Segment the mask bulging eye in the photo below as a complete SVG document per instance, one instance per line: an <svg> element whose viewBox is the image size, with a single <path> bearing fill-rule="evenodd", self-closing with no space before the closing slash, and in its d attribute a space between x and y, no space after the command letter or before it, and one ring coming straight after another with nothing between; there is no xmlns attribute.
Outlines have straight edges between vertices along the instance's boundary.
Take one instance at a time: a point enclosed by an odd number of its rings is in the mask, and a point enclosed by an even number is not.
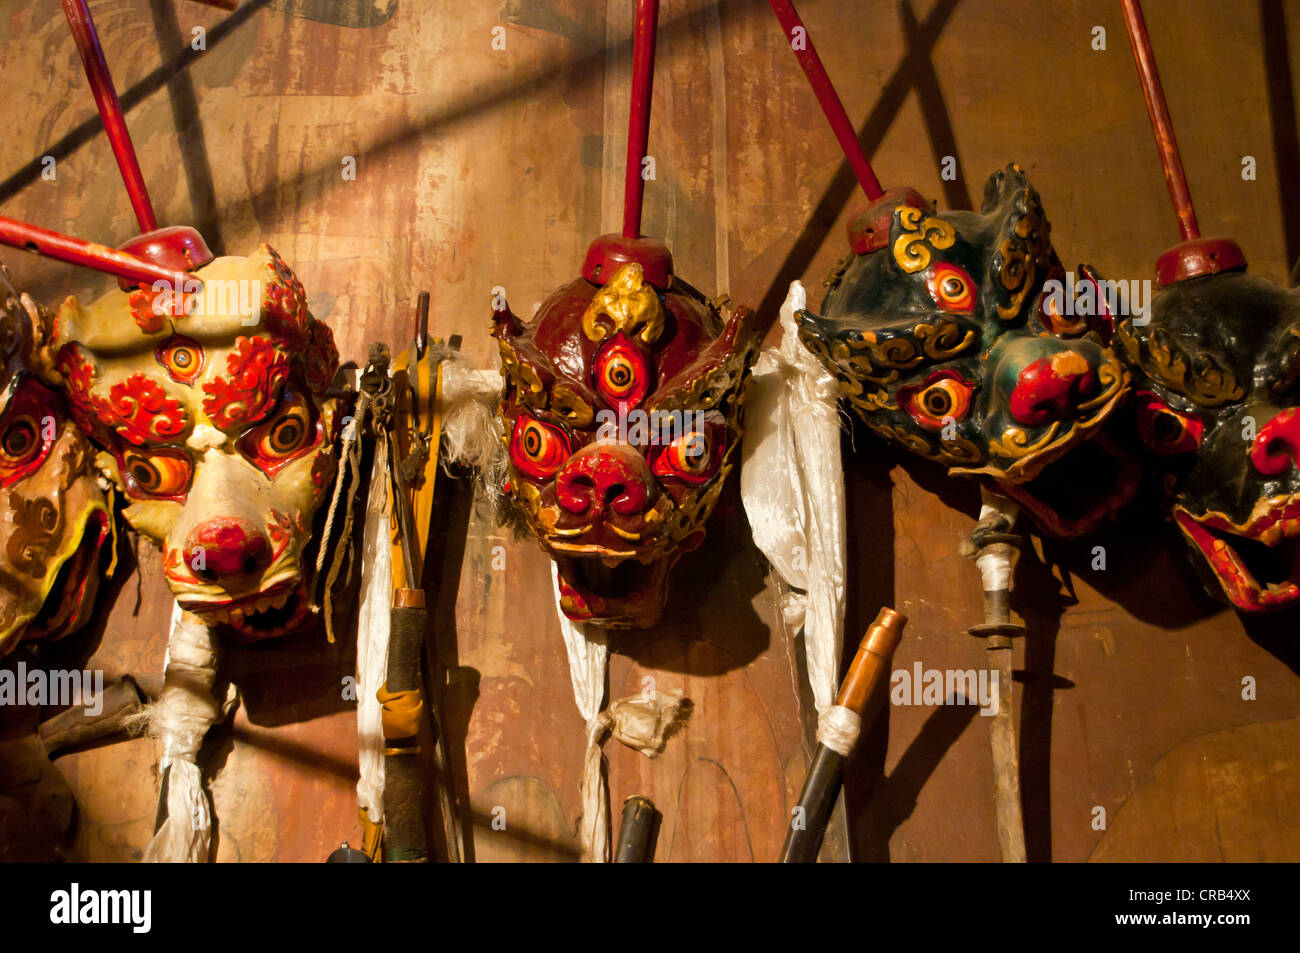
<svg viewBox="0 0 1300 953"><path fill-rule="evenodd" d="M599 349L595 359L592 373L594 386L599 394L612 406L635 407L641 403L650 389L654 376L654 369L643 350L631 342L621 332Z"/></svg>
<svg viewBox="0 0 1300 953"><path fill-rule="evenodd" d="M553 476L570 456L569 440L561 430L538 420L524 412L516 420L510 442L510 454L512 462L521 473L533 479L546 480Z"/></svg>
<svg viewBox="0 0 1300 953"><path fill-rule="evenodd" d="M1203 436L1204 424L1198 417L1174 410L1152 392L1140 391L1135 395L1137 402L1136 420L1139 434L1149 449L1162 456L1170 456L1193 452L1199 447Z"/></svg>
<svg viewBox="0 0 1300 953"><path fill-rule="evenodd" d="M13 393L4 414L0 415L0 487L8 487L29 476L43 466L59 433L59 419L53 412L54 397L47 388L25 373Z"/></svg>
<svg viewBox="0 0 1300 953"><path fill-rule="evenodd" d="M683 433L670 441L653 455L651 469L657 478L676 478L688 484L699 485L711 480L717 472L726 440L720 433L710 434L706 429Z"/></svg>
<svg viewBox="0 0 1300 953"><path fill-rule="evenodd" d="M939 430L947 419L960 420L967 416L974 387L950 370L934 374L924 385L900 389L898 400L900 406L910 414L917 423L928 430Z"/></svg>
<svg viewBox="0 0 1300 953"><path fill-rule="evenodd" d="M192 462L181 451L129 451L125 454L123 470L128 495L138 498L155 498L176 499L183 498L188 491L193 471Z"/></svg>
<svg viewBox="0 0 1300 953"><path fill-rule="evenodd" d="M316 445L319 437L317 422L310 406L305 399L293 392L286 391L282 409L271 419L252 428L238 441L238 448L242 454L269 476L274 477L278 471Z"/></svg>
<svg viewBox="0 0 1300 953"><path fill-rule="evenodd" d="M975 305L975 285L967 272L959 266L947 263L938 263L934 267L926 283L933 299L943 310L953 312L972 312Z"/></svg>
<svg viewBox="0 0 1300 953"><path fill-rule="evenodd" d="M204 364L204 351L199 343L190 338L174 334L155 349L155 358L173 380L179 383L192 385L202 371Z"/></svg>
<svg viewBox="0 0 1300 953"><path fill-rule="evenodd" d="M9 424L0 437L0 450L10 462L23 463L40 448L39 434L35 422L30 417L22 417Z"/></svg>

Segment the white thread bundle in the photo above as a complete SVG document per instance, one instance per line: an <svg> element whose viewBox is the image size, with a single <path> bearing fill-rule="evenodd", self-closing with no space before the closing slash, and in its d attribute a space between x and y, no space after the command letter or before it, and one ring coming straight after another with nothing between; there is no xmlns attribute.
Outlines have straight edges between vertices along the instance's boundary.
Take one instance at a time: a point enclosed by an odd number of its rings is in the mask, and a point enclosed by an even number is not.
<svg viewBox="0 0 1300 953"><path fill-rule="evenodd" d="M211 840L211 813L196 760L207 732L222 713L212 692L218 659L214 630L175 606L173 613L165 666L164 685L158 701L149 706L145 715L151 734L160 739L164 748L159 770L171 769L168 778L167 817L143 853L144 862L207 862Z"/></svg>

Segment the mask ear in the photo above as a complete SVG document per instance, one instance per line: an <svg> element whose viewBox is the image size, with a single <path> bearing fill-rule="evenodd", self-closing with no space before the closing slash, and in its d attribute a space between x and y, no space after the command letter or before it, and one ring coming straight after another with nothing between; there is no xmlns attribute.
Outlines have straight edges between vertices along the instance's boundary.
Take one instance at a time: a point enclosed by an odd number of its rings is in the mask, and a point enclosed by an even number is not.
<svg viewBox="0 0 1300 953"><path fill-rule="evenodd" d="M721 333L700 355L695 362L680 371L671 379L661 385L651 397L650 406L659 409L671 410L680 407L705 411L718 410L729 423L737 420L743 390L763 338L774 316L770 314L765 318L742 306L727 316Z"/></svg>
<svg viewBox="0 0 1300 953"><path fill-rule="evenodd" d="M24 307L30 300L24 295L21 299L9 283L7 272L0 271L0 393L5 389L13 375L28 367L32 357L35 333L34 329L38 327L37 314Z"/></svg>
<svg viewBox="0 0 1300 953"><path fill-rule="evenodd" d="M1045 217L1039 197L1018 166L1012 165L990 177L986 187L983 214L995 219L998 230L993 242L986 288L996 306L998 320L1009 323L1018 323L1024 320L1027 302L1036 301L1046 276L1058 262L1050 241L1050 226Z"/></svg>
<svg viewBox="0 0 1300 953"><path fill-rule="evenodd" d="M494 308L492 316L493 328L492 335L503 341L520 335L524 329L523 323L512 311L503 294L498 297L494 296Z"/></svg>

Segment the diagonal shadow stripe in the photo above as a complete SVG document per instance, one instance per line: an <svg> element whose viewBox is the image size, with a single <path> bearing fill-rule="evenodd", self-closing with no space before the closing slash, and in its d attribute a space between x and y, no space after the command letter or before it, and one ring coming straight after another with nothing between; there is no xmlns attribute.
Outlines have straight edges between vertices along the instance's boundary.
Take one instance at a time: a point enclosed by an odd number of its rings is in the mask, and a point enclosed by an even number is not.
<svg viewBox="0 0 1300 953"><path fill-rule="evenodd" d="M895 119L915 81L915 75L931 72L930 53L960 0L939 0L913 36L914 40L882 89L876 104L859 132L859 140L868 156L872 156ZM841 163L759 305L759 310L777 311L784 300L790 283L803 275L824 243L836 217L858 186L847 160Z"/></svg>
<svg viewBox="0 0 1300 953"><path fill-rule="evenodd" d="M49 156L59 160L67 158L91 140L103 133L102 122L97 114L73 129L6 179L0 183L0 204L40 178L45 157ZM185 46L181 53L168 60L120 95L120 104L124 114L154 93L171 83L178 74L188 69L205 52ZM206 32L209 51L245 23L257 12L268 5L269 0L252 0Z"/></svg>

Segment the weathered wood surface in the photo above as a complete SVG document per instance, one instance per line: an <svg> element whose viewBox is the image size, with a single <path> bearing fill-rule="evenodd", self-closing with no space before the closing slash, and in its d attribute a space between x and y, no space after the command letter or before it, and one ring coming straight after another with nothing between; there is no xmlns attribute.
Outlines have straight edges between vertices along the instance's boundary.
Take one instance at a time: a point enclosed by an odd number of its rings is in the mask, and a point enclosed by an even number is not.
<svg viewBox="0 0 1300 953"><path fill-rule="evenodd" d="M496 359L486 332L490 290L502 285L521 314L576 272L588 240L617 223L631 3L542 0L441 4L248 0L235 15L163 0L100 0L93 7L162 222L198 224L219 252L239 254L267 240L294 266L347 357L360 361L371 340L404 341L418 291L432 291L431 334L464 336L464 353L483 366ZM1294 796L1295 746L1282 743L1300 704L1295 621L1243 622L1201 594L1173 530L1133 516L1099 538L1024 555L1013 605L1031 625L1017 695L1030 859L1213 856L1203 835L1210 807L1190 804L1182 780L1201 756L1214 809L1234 817L1222 857L1300 859ZM1109 278L1143 278L1176 235L1116 4L1099 0L911 0L895 5L804 0L800 8L886 185L910 184L950 205L977 204L984 176L1011 159L1023 163L1041 193L1064 262L1091 261ZM748 304L777 307L791 278L804 279L813 297L844 244L842 228L854 188L804 81L763 0L665 0L651 140L658 179L647 188L645 231L666 237L685 279ZM772 860L807 761L807 688L734 492L726 494L705 546L678 565L673 611L657 630L617 642L609 676L612 695L681 686L696 704L690 721L654 762L611 743L607 748L614 820L625 795L647 794L664 814L656 860ZM485 519L448 480L453 528L436 607L454 773L473 815L476 860L573 860L583 739L552 607L546 557ZM1291 50L1300 50L1300 17L1278 3L1147 2L1146 11L1204 232L1234 234L1257 272L1282 277L1300 246ZM240 683L245 703L207 746L220 860L320 860L344 837L356 842L354 713L338 692L350 648L314 634L228 654L223 672ZM981 617L979 578L955 548L973 525L978 493L887 451L859 430L850 442L851 632L860 633L882 603L911 617L895 667L979 668L984 649L962 631ZM57 5L0 1L6 135L0 142L0 211L109 243L132 235L132 218ZM857 856L875 860L989 860L998 857L986 721L968 707L890 707L849 769L846 810ZM133 859L149 837L155 807L154 746L142 738L62 756L51 769L31 750L22 713L1 712L0 856L50 856L62 830L70 859ZM139 574L122 578L101 627L47 657L134 675L161 672L169 603L155 554L142 546ZM4 251L15 280L47 304L108 286L96 277ZM206 52L189 50L193 27L206 26ZM1258 701L1241 700L1243 676L1257 679ZM1244 155L1257 158L1257 180L1241 178ZM56 157L54 181L39 177L44 154ZM956 181L938 175L945 155L956 158ZM1107 569L1092 570L1094 545L1106 547ZM1107 50L1091 49L1095 26L1107 29ZM1104 808L1111 830L1094 828L1095 807Z"/></svg>

